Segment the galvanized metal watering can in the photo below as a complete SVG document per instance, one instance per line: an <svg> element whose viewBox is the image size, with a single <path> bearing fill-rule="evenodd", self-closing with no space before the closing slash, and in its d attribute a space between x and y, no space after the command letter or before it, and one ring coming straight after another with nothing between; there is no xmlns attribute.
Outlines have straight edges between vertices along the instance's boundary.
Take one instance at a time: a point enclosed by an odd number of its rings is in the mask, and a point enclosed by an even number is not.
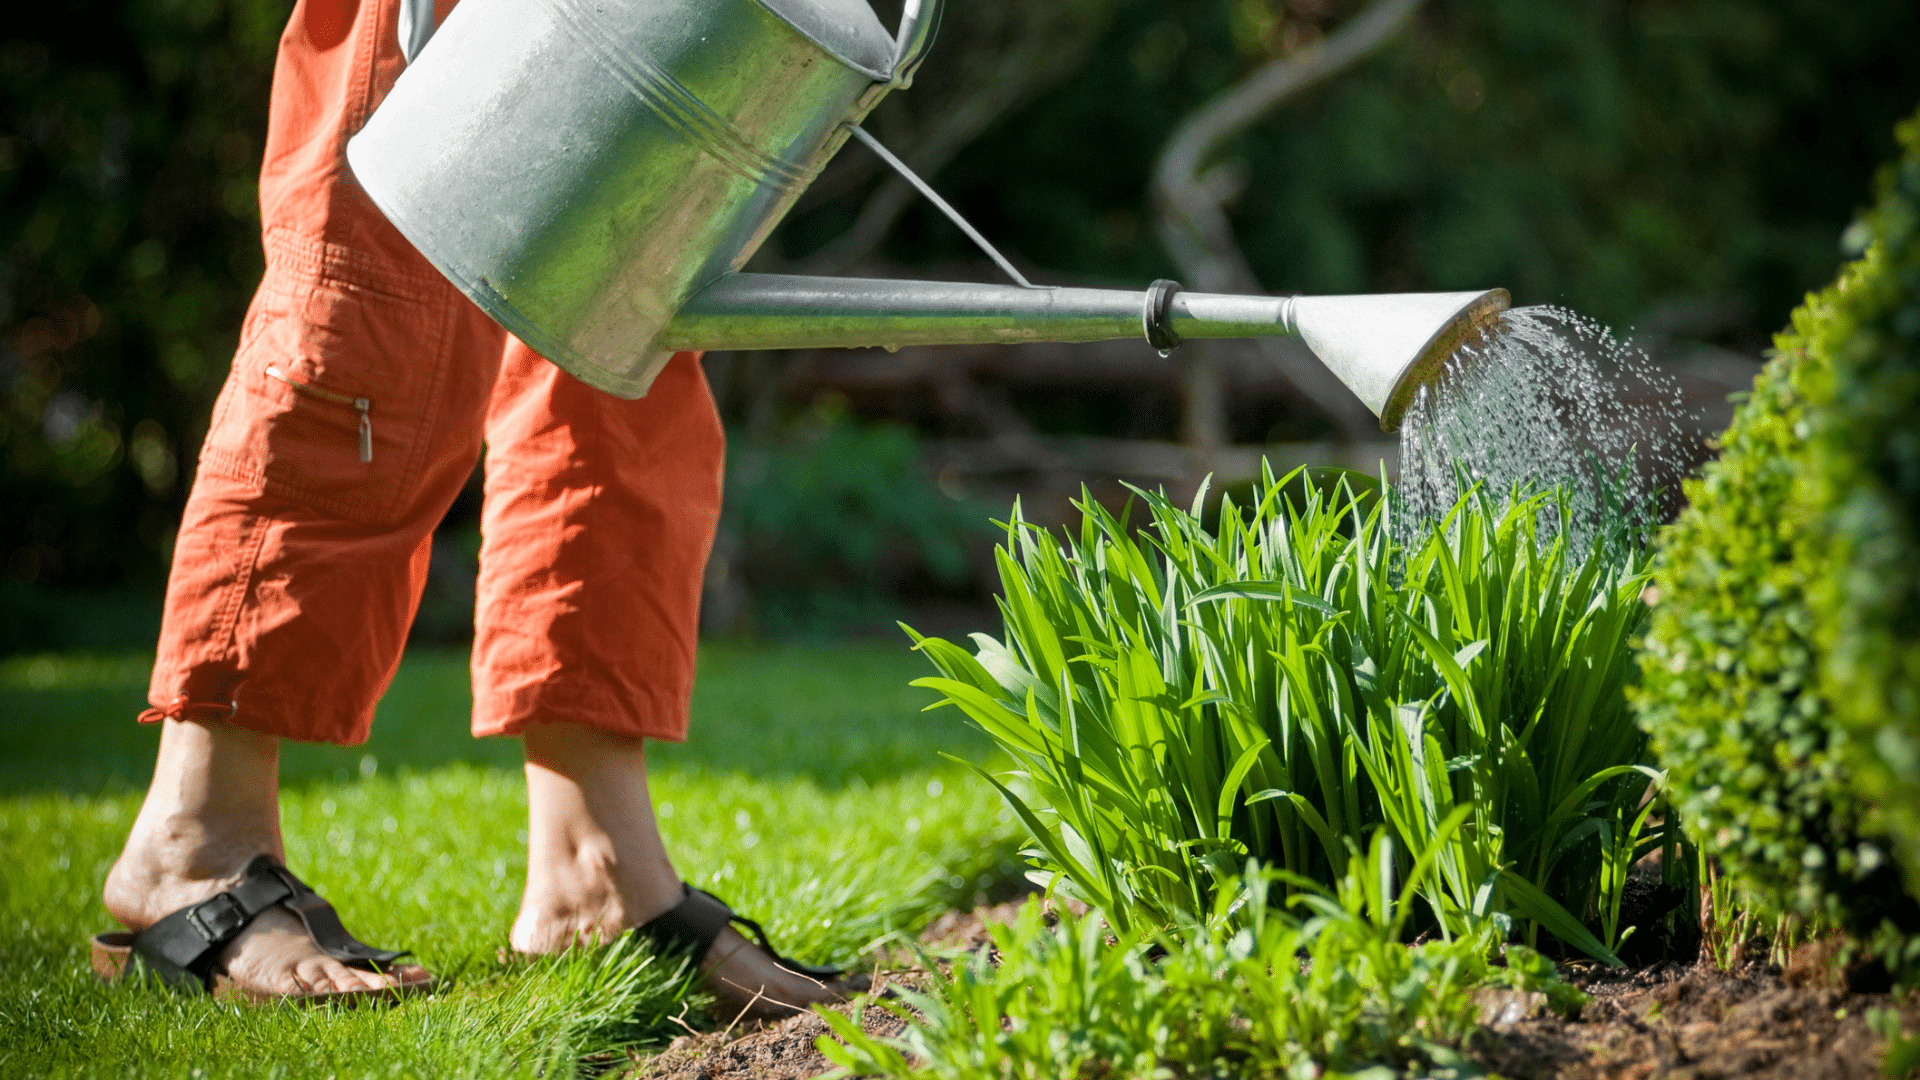
<svg viewBox="0 0 1920 1080"><path fill-rule="evenodd" d="M534 350L585 382L623 397L641 396L673 351L1119 339L1141 334L1164 353L1186 338L1299 336L1393 431L1414 390L1433 377L1455 346L1509 304L1506 291L1342 297L1267 297L1187 293L1168 280L1138 291L1033 286L917 177L856 125L890 89L908 86L934 35L941 0L908 0L897 33L888 34L865 0L463 0L418 54L346 153L356 177L395 226L474 302ZM857 136L901 171L991 254L1018 284L962 284L739 273L799 195L850 136Z"/></svg>

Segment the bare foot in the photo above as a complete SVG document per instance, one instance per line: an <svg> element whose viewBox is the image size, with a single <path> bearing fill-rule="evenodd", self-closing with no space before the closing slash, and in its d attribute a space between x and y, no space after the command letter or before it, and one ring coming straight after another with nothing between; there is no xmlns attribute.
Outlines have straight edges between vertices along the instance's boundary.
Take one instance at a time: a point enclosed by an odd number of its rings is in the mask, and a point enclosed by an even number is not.
<svg viewBox="0 0 1920 1080"><path fill-rule="evenodd" d="M277 798L277 739L223 724L166 720L152 784L122 853L106 879L102 895L109 913L136 934L176 910L204 900L241 882L247 863L260 854L284 861ZM221 954L219 965L240 989L270 995L393 988L400 982L395 976L350 968L319 950L296 915L277 907L260 914Z"/></svg>
<svg viewBox="0 0 1920 1080"><path fill-rule="evenodd" d="M529 801L528 875L522 903L509 938L514 950L530 954L558 953L576 944L603 944L671 909L684 898L684 888L667 855L653 816L642 741L575 725L543 723L525 731ZM781 967L757 945L728 927L700 961L705 987L719 999L716 1011L724 1019L768 1020L803 1011L813 1003L841 1000L846 990Z"/></svg>

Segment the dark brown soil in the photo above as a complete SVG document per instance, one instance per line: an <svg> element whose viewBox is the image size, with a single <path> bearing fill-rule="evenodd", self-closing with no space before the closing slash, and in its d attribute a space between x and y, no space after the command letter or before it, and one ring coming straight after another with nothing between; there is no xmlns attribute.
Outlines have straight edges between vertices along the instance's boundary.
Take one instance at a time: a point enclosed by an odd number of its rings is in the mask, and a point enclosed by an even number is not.
<svg viewBox="0 0 1920 1080"><path fill-rule="evenodd" d="M809 1012L744 1035L721 1032L682 1036L659 1054L641 1061L637 1070L627 1075L639 1080L804 1080L830 1070L833 1066L815 1047L815 1039L829 1032L826 1022ZM863 1027L871 1034L886 1036L899 1035L906 1023L882 1009L867 1009L863 1016Z"/></svg>
<svg viewBox="0 0 1920 1080"><path fill-rule="evenodd" d="M1707 1080L1726 1077L1828 1080L1878 1079L1883 1041L1866 1024L1868 1009L1897 1006L1905 1031L1920 1029L1920 995L1897 1001L1884 992L1884 977L1871 970L1835 971L1832 944L1803 947L1785 970L1767 963L1765 945L1757 944L1728 972L1709 963L1659 965L1624 974L1574 965L1567 975L1594 997L1576 1020L1542 1015L1532 994L1492 1003L1482 1016L1495 1026L1475 1037L1469 1049L1485 1068L1511 1080ZM637 1060L634 1080L805 1080L833 1067L813 1046L829 1029L821 1019L808 1013L755 1032L720 1032L684 1036L659 1055ZM921 937L926 946L970 949L987 943L987 923L1010 921L1025 899L941 917ZM866 1010L866 1030L882 1036L898 1035L905 1024L883 1009ZM903 970L877 980L917 983L916 972Z"/></svg>
<svg viewBox="0 0 1920 1080"><path fill-rule="evenodd" d="M1542 1015L1499 1026L1474 1040L1475 1056L1492 1071L1515 1080L1615 1080L1707 1080L1724 1077L1831 1080L1879 1078L1883 1041L1866 1025L1867 1010L1897 1005L1905 1031L1920 1027L1920 999L1897 1002L1885 992L1860 992L1859 985L1883 991L1885 977L1875 969L1833 970L1834 945L1817 942L1798 951L1785 971L1765 961L1766 947L1757 944L1741 962L1725 973L1709 962L1659 966L1623 975L1574 970L1570 975L1594 997L1576 1021Z"/></svg>

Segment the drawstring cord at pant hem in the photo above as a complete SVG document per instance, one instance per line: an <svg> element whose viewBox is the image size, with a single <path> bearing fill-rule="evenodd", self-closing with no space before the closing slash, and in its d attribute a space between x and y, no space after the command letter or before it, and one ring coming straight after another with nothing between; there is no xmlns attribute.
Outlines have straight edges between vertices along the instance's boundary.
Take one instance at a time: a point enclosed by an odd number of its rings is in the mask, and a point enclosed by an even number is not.
<svg viewBox="0 0 1920 1080"><path fill-rule="evenodd" d="M224 704L211 702L193 702L187 693L182 692L164 706L150 708L139 714L138 721L142 723L155 723L164 720L180 720L228 722L237 714L237 701L230 701Z"/></svg>

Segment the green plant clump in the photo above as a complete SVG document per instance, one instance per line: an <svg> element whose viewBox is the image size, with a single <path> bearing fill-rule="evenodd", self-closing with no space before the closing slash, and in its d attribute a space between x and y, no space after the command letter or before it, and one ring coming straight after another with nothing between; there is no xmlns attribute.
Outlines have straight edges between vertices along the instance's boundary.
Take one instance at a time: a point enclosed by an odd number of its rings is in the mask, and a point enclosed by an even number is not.
<svg viewBox="0 0 1920 1080"><path fill-rule="evenodd" d="M975 634L977 653L931 637L918 643L945 677L924 680L987 732L1022 766L1003 792L1039 842L1038 865L1122 927L1195 919L1249 857L1324 886L1340 879L1353 846L1385 824L1405 850L1425 850L1456 807L1467 807L1467 824L1440 847L1424 899L1442 934L1458 934L1487 914L1513 914L1598 958L1614 963L1627 874L1636 859L1675 835L1651 816L1644 742L1626 706L1624 688L1634 669L1628 643L1644 619L1642 555L1634 543L1603 544L1583 556L1540 522L1556 508L1551 493L1500 501L1474 490L1406 553L1394 546L1389 506L1345 482L1293 496L1268 473L1247 511L1224 499L1217 531L1158 496L1140 493L1153 517L1145 543L1122 521L1087 499L1079 537L1060 540L1014 515L998 559L1006 640Z"/></svg>
<svg viewBox="0 0 1920 1080"><path fill-rule="evenodd" d="M1431 855L1416 862L1410 882L1394 895L1394 846L1381 832L1332 890L1302 880L1284 908L1268 908L1268 876L1254 871L1221 895L1208 925L1192 927L1157 960L1138 943L1107 944L1108 928L1093 914L1045 928L1039 905L1028 905L1014 925L992 927L998 965L983 949L942 975L935 964L928 993L902 992L900 1003L879 1003L910 1022L902 1038L884 1039L865 1034L856 1019L819 1009L841 1041L823 1035L815 1045L841 1068L830 1076L934 1077L940 1080L1053 1080L1060 1077L1148 1078L1323 1076L1377 1068L1383 1075L1426 1074L1435 1067L1473 1076L1480 1071L1459 1051L1473 1032L1487 987L1542 994L1546 1005L1563 1014L1578 1012L1587 995L1560 980L1553 964L1524 946L1507 945L1504 966L1489 964L1498 935L1488 922L1456 939L1410 946L1401 941L1415 885L1433 865ZM1226 913L1238 904L1251 916L1237 931Z"/></svg>
<svg viewBox="0 0 1920 1080"><path fill-rule="evenodd" d="M1643 650L1644 688L1636 703L1684 816L1702 844L1753 901L1772 914L1839 926L1911 977L1920 954L1920 911L1896 870L1887 829L1898 828L1911 867L1920 828L1913 811L1920 793L1920 544L1914 528L1920 472L1920 257L1914 218L1920 211L1920 121L1919 117L1901 128L1907 157L1883 175L1879 205L1847 235L1862 257L1801 308L1721 441L1721 457L1686 487L1690 506L1660 538L1654 569L1660 598Z"/></svg>

